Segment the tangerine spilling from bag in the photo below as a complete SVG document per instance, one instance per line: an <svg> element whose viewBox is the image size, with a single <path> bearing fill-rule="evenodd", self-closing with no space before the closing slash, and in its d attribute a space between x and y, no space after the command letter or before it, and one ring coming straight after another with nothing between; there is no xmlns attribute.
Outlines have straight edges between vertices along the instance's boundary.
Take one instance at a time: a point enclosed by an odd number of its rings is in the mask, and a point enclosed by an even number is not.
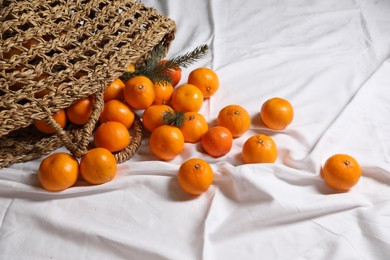
<svg viewBox="0 0 390 260"><path fill-rule="evenodd" d="M55 153L51 155L42 160L40 164L37 175L38 179L42 186L44 188L49 191L59 191L67 189L75 184L79 175L79 164L77 159L73 156L67 153Z"/></svg>
<svg viewBox="0 0 390 260"><path fill-rule="evenodd" d="M175 113L168 105L152 105L156 100L155 90L162 86L172 87L166 72L169 68L179 65L169 61L161 63L154 62L164 54L158 48L151 56L151 61L148 66L163 66L162 68L150 67L142 67L125 71L123 75L107 87L101 99L105 98L104 106L99 115L99 122L92 134L92 148L81 156L80 165L81 176L90 184L101 184L113 179L116 172L116 165L120 157L120 153L127 150L132 139L130 128L136 122L134 110L144 110L143 122L150 122L148 129L152 132L150 139L151 150L160 160L169 160L180 154L184 147L184 136L179 128L171 125L171 120L183 122L184 118L183 114ZM85 125L93 112L95 98L91 96L75 102L63 112L66 121L67 117L72 124ZM44 175L40 172L39 176L48 176L46 183L44 178L40 178L40 182L45 189L53 191L59 191L73 186L74 182L66 181L66 176L59 171L57 173L59 179L66 183L58 188L52 188L47 184L54 180L49 175L56 176L56 173L46 170ZM188 53L180 59L184 63L202 56L207 49L207 46L203 46L190 53ZM173 90L170 88L159 90L159 98L169 100ZM150 108L162 107L167 111L172 111L165 117L160 118L158 113L163 114ZM50 159L58 155L52 154L42 161L42 165ZM59 126L64 127L62 122L58 120ZM200 92L194 85L192 90ZM178 115L173 118L171 114ZM158 117L160 121L156 122Z"/></svg>

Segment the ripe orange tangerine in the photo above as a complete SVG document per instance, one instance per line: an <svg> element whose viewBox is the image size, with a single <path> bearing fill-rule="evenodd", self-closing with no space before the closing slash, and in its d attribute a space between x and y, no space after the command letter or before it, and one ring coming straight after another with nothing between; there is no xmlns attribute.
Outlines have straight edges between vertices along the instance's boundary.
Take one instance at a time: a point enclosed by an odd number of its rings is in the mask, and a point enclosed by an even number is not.
<svg viewBox="0 0 390 260"><path fill-rule="evenodd" d="M168 114L173 114L174 110L169 106L165 105L153 105L144 110L144 111L142 115L142 121L145 128L150 132L152 132L155 128L168 123L164 120L166 119Z"/></svg>
<svg viewBox="0 0 390 260"><path fill-rule="evenodd" d="M56 133L56 130L43 120L38 120L34 122L34 126L40 131L47 134L51 134ZM53 115L53 118L63 129L66 125L67 121L67 117L66 113L64 109L62 109Z"/></svg>
<svg viewBox="0 0 390 260"><path fill-rule="evenodd" d="M125 71L128 72L134 72L135 70L135 66L132 64L130 64Z"/></svg>
<svg viewBox="0 0 390 260"><path fill-rule="evenodd" d="M68 107L66 110L67 115L70 122L77 125L83 125L87 123L92 113L94 99L93 96L83 98L77 101Z"/></svg>
<svg viewBox="0 0 390 260"><path fill-rule="evenodd" d="M61 153L55 153L48 156L40 163L39 169L37 175L39 181L43 188L49 191L59 191L64 190L72 186L76 183L79 173L79 163L75 157L67 153L59 152Z"/></svg>
<svg viewBox="0 0 390 260"><path fill-rule="evenodd" d="M277 158L278 153L276 144L272 138L268 136L261 134L257 134L247 139L243 146L242 151L242 156L244 163L248 164L251 163L274 163Z"/></svg>
<svg viewBox="0 0 390 260"><path fill-rule="evenodd" d="M220 126L216 126L212 127L202 136L201 141L202 147L205 151L208 154L214 157L220 157L225 155L231 150L233 142L233 137L231 133L226 127Z"/></svg>
<svg viewBox="0 0 390 260"><path fill-rule="evenodd" d="M239 105L229 105L221 109L217 117L217 125L225 127L229 130L234 138L239 137L245 133L250 127L251 120L248 112L244 108Z"/></svg>
<svg viewBox="0 0 390 260"><path fill-rule="evenodd" d="M185 84L178 87L176 87L173 93L171 101L171 105L174 110L180 112L197 112L201 109L203 102L203 95L199 88L198 89L195 85L189 84Z"/></svg>
<svg viewBox="0 0 390 260"><path fill-rule="evenodd" d="M178 69L169 69L166 71L166 75L171 79L171 82L170 82L173 87L177 86L181 79L182 73L180 68L176 68ZM159 62L161 63L165 63L169 61L167 60L163 60Z"/></svg>
<svg viewBox="0 0 390 260"><path fill-rule="evenodd" d="M150 137L149 142L149 146L152 153L157 157L162 160L170 160L174 158L181 153L184 149L185 141L182 133L177 127L168 125L163 125L154 129Z"/></svg>
<svg viewBox="0 0 390 260"><path fill-rule="evenodd" d="M201 114L197 112L188 112L184 114L185 118L185 119L183 123L179 128L183 134L185 142L191 143L195 143L200 142L201 139L203 135L207 132L208 128L208 124L204 116Z"/></svg>
<svg viewBox="0 0 390 260"><path fill-rule="evenodd" d="M93 148L86 153L80 160L80 173L84 180L91 184L102 184L111 181L116 175L117 167L117 163L115 158L113 154L108 150L104 148Z"/></svg>
<svg viewBox="0 0 390 260"><path fill-rule="evenodd" d="M201 68L194 69L189 75L188 78L188 83L194 85L199 88L202 92L204 98L208 98L212 96L219 88L219 79L217 74L212 70L208 68L201 67Z"/></svg>
<svg viewBox="0 0 390 260"><path fill-rule="evenodd" d="M130 134L127 128L121 123L113 121L108 121L98 126L94 134L94 142L95 146L100 148L104 148L112 152L117 152L122 150L128 146L131 140Z"/></svg>
<svg viewBox="0 0 390 260"><path fill-rule="evenodd" d="M115 121L121 123L127 128L129 129L132 125L134 121L135 116L134 113L129 106L125 103L121 101L117 100L114 99L107 102L104 105L103 111L101 113L99 119L100 122L103 123L110 121Z"/></svg>
<svg viewBox="0 0 390 260"><path fill-rule="evenodd" d="M155 96L155 98L153 102L154 105L169 105L171 100L174 89L170 82L158 82L154 84Z"/></svg>
<svg viewBox="0 0 390 260"><path fill-rule="evenodd" d="M12 59L10 58L15 55L19 55L23 52L21 50L14 47L11 47L9 51L3 53L3 57L6 59Z"/></svg>
<svg viewBox="0 0 390 260"><path fill-rule="evenodd" d="M153 102L155 98L154 84L150 79L144 76L135 76L130 79L125 83L124 94L125 102L135 109L145 109L150 106Z"/></svg>
<svg viewBox="0 0 390 260"><path fill-rule="evenodd" d="M331 187L337 190L344 191L348 190L355 186L358 182L361 176L361 168L359 164L356 159L349 155L345 154L335 154L327 159L322 168L322 176L326 183Z"/></svg>
<svg viewBox="0 0 390 260"><path fill-rule="evenodd" d="M214 175L211 167L208 162L202 159L198 158L192 158L181 164L178 172L177 179L180 187L187 193L194 195L198 195L208 190L212 183L214 178Z"/></svg>
<svg viewBox="0 0 390 260"><path fill-rule="evenodd" d="M32 38L28 40L22 44L22 45L28 49L32 49L30 48L39 44L39 41L34 38Z"/></svg>
<svg viewBox="0 0 390 260"><path fill-rule="evenodd" d="M281 130L286 128L292 121L294 116L294 112L293 107L287 100L277 97L269 99L263 103L260 113L261 118L265 125L274 130Z"/></svg>
<svg viewBox="0 0 390 260"><path fill-rule="evenodd" d="M104 101L105 102L107 102L111 100L120 100L120 101L124 100L124 93L123 95L125 84L118 78L116 78L106 89L103 95Z"/></svg>

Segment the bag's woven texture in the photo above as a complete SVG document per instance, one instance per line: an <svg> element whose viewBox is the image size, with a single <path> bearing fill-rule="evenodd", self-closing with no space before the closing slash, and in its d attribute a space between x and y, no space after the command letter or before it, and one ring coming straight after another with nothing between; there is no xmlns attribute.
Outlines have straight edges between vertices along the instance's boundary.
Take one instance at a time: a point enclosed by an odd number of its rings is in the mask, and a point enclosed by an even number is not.
<svg viewBox="0 0 390 260"><path fill-rule="evenodd" d="M82 0L14 1L0 0L0 168L16 162L27 161L44 155L63 145L78 157L86 151L91 134L103 105L102 95L107 85L122 74L129 64L142 64L156 45L163 44L167 49L175 34L175 22L138 2L130 0ZM95 95L94 111L88 124L80 129L64 131L58 127L57 135L49 136L43 135L36 131L32 125L34 120L45 119L56 126L50 115L61 109L65 109L75 101L91 95ZM133 128L135 136L126 152L116 155L119 162L128 159L137 149L142 138L142 126L138 117Z"/></svg>

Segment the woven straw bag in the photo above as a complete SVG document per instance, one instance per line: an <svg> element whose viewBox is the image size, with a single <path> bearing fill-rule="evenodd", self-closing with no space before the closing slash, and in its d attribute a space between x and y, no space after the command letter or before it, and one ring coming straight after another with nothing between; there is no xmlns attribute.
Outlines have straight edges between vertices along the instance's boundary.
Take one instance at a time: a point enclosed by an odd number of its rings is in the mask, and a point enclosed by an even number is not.
<svg viewBox="0 0 390 260"><path fill-rule="evenodd" d="M75 157L81 157L88 150L92 132L96 126L103 104L103 91L113 80L121 75L130 64L142 65L156 46L163 45L167 50L175 35L175 22L138 2L131 0L50 0L20 1L0 0L0 168L19 162L25 162L45 155L64 145ZM70 125L64 130L50 116L61 109L65 109L77 100L94 95L93 112L88 123L81 127ZM133 136L129 147L114 155L119 163L130 158L136 151L141 143L143 130L139 117L136 118L131 130ZM53 135L45 135L37 131L32 124L36 120L44 119L58 131ZM46 93L41 95L36 93Z"/></svg>

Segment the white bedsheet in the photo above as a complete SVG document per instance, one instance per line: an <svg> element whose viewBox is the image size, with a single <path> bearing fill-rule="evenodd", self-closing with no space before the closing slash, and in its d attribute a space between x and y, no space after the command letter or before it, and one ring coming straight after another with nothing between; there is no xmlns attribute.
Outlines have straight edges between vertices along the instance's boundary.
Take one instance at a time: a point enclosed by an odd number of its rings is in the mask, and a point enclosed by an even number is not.
<svg viewBox="0 0 390 260"><path fill-rule="evenodd" d="M215 0L181 1L143 0L147 4L177 22L177 33L167 57L172 57L187 52L204 43L210 44L209 55L183 71L182 84L193 68L204 66L214 69L219 76L221 85L217 93L203 104L201 111L212 127L220 109L229 104L239 104L248 110L252 119L250 131L235 140L231 152L225 156L217 159L204 154L199 144L186 144L184 152L170 162L161 162L150 153L147 136L135 156L119 166L117 176L113 181L99 186L78 185L59 193L46 192L39 185L36 175L40 160L13 165L0 171L0 259L299 259L390 259L390 48L390 0L288 0ZM360 162L363 172L359 183L349 192L337 192L329 188L320 177L321 164L334 153L348 153ZM193 198L181 191L176 180L176 172L183 160L198 156L211 163L216 179L208 192ZM243 165L240 155L242 145L249 136L258 133L270 134L277 144L279 153L276 163ZM260 122L259 113L262 102L274 96L286 98L294 105L295 117L288 129L278 131L269 130Z"/></svg>

